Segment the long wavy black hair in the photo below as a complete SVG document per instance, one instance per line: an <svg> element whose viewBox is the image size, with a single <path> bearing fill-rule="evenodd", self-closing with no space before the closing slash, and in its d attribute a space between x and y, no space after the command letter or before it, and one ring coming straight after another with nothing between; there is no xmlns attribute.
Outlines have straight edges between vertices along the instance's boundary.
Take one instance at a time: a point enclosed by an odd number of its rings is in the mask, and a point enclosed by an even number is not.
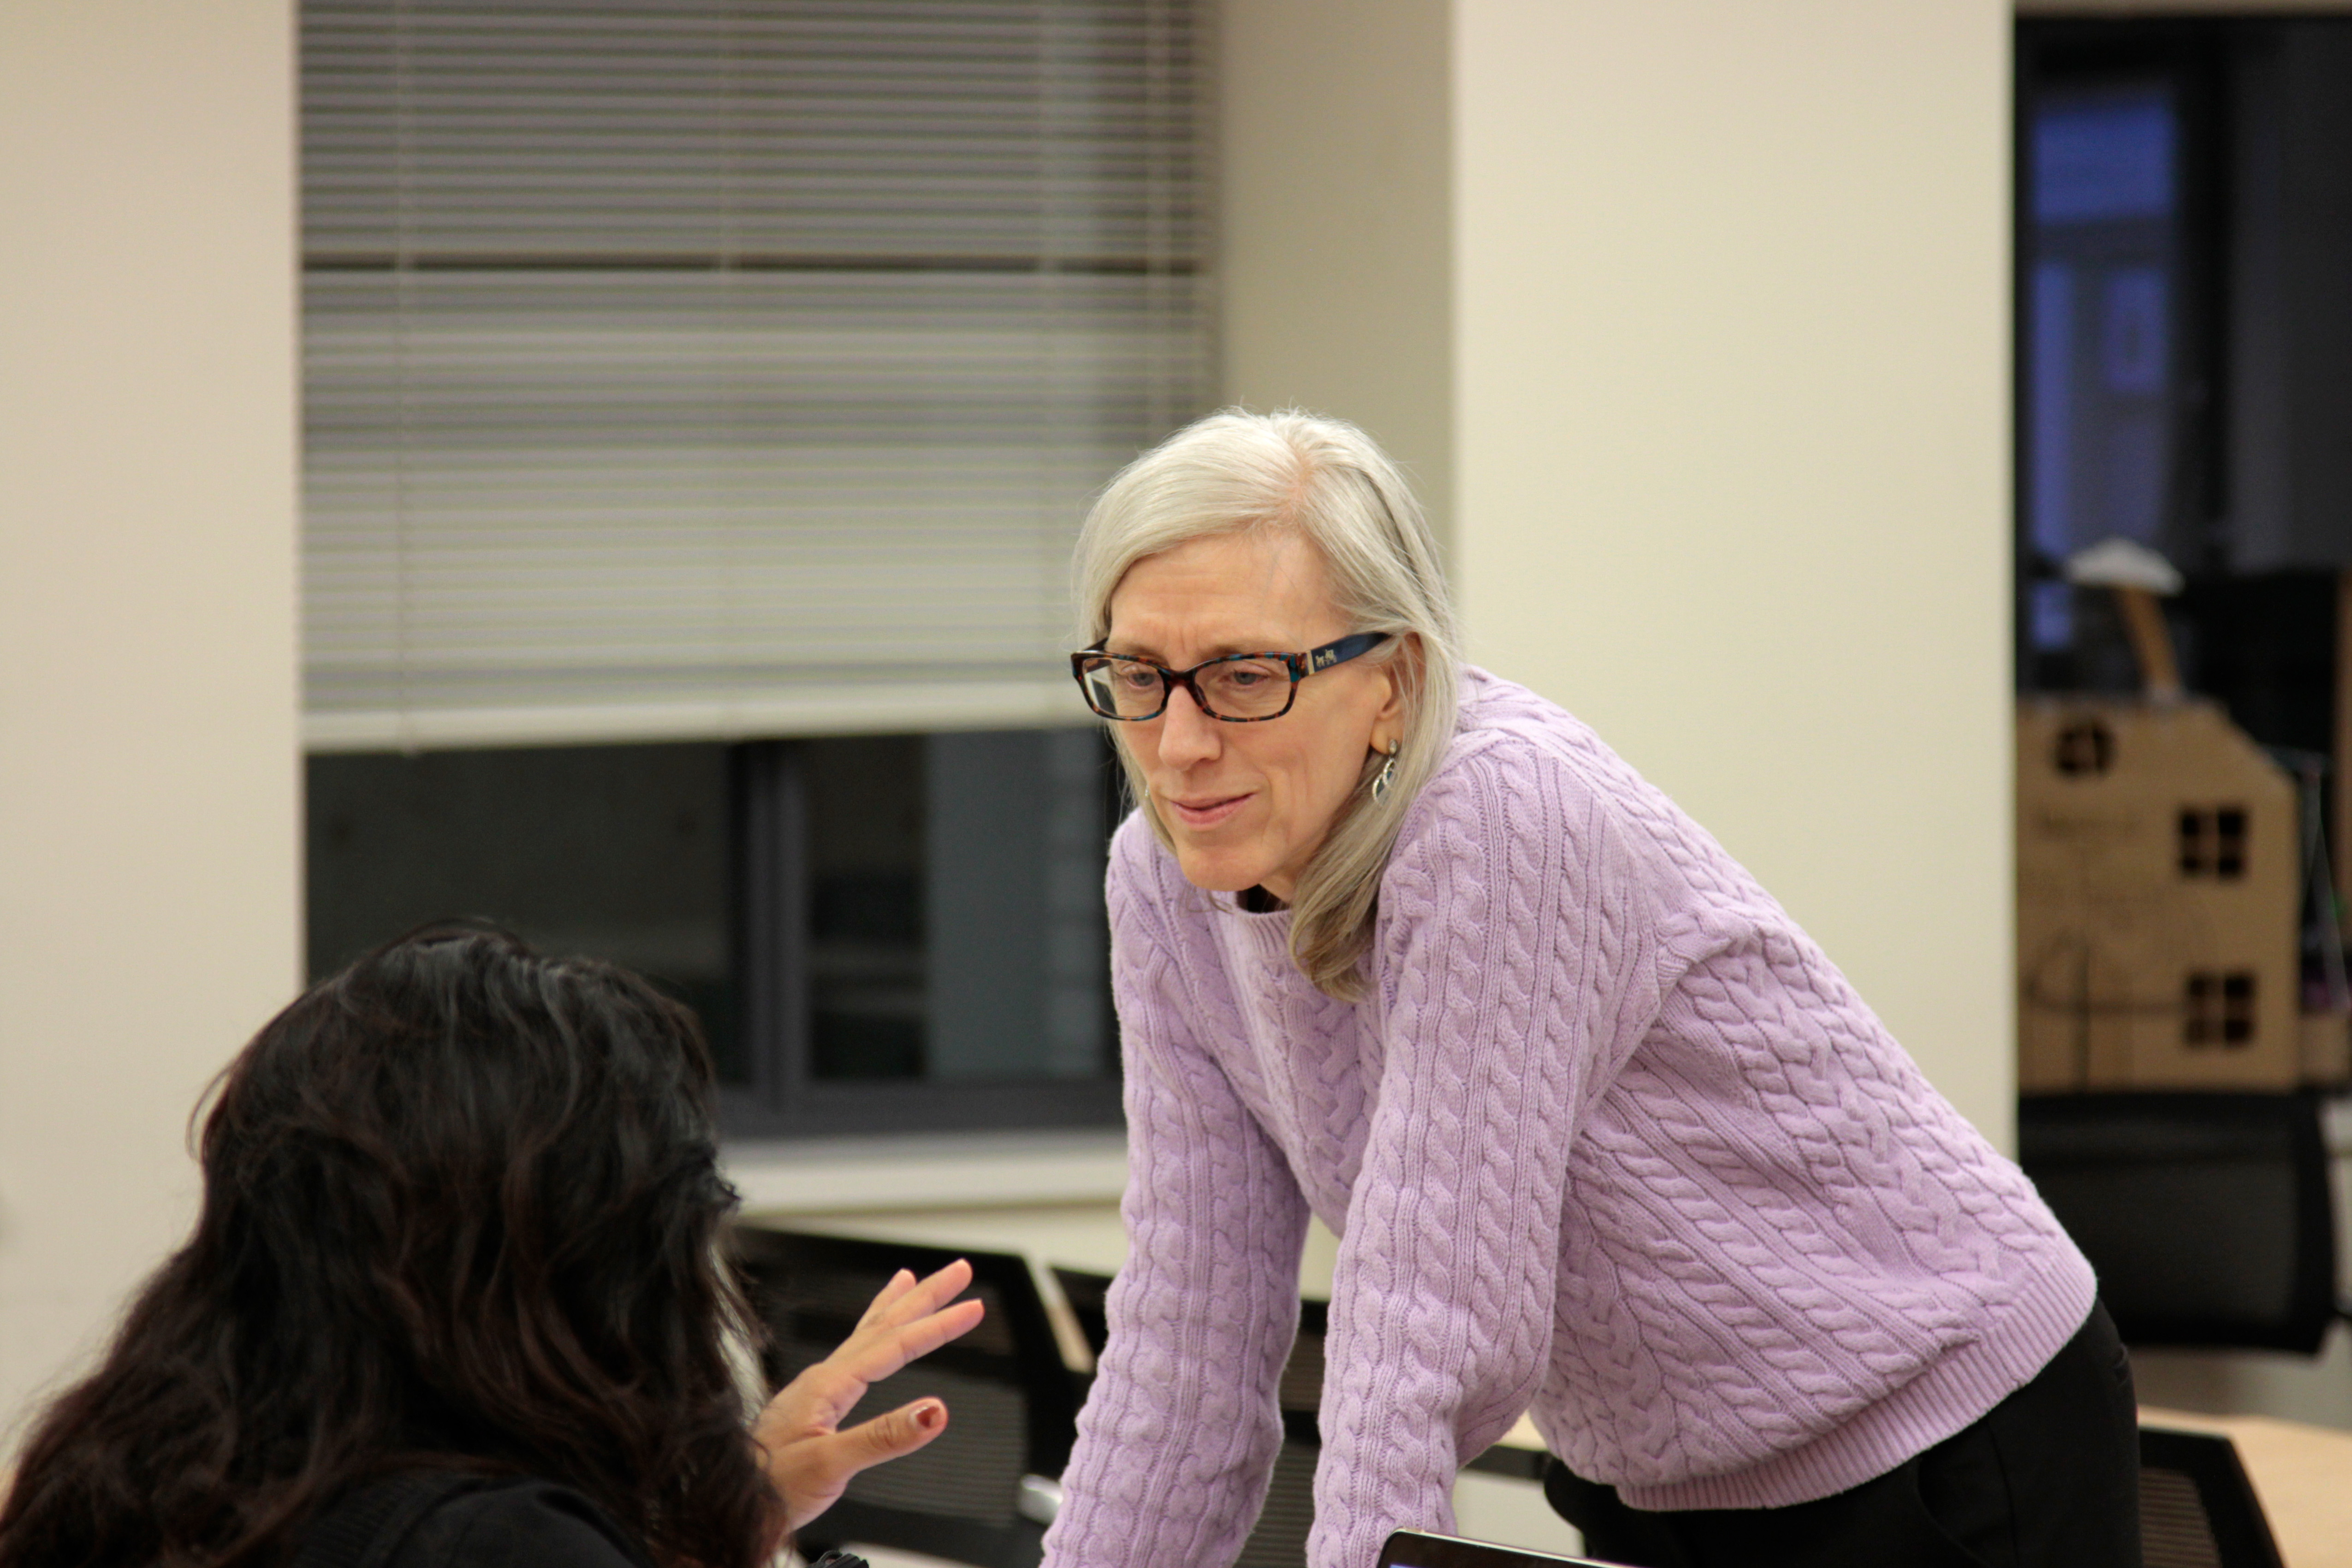
<svg viewBox="0 0 2352 1568"><path fill-rule="evenodd" d="M716 1245L736 1197L716 1168L711 1061L691 1014L627 972L596 962L543 959L511 936L474 927L434 929L387 945L310 991L263 1028L215 1084L200 1142L205 1195L194 1237L144 1285L99 1371L58 1397L30 1434L0 1521L0 1565L264 1565L286 1561L304 1523L354 1482L401 1468L449 1468L548 1478L579 1489L666 1563L749 1568L776 1543L782 1509L752 1451L724 1336L754 1331Z"/></svg>

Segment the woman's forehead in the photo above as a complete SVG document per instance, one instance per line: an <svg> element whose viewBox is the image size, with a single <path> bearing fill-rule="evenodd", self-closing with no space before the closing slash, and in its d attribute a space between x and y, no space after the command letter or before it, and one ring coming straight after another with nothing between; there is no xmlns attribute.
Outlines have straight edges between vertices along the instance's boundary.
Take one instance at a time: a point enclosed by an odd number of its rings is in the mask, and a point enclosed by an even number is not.
<svg viewBox="0 0 2352 1568"><path fill-rule="evenodd" d="M1201 658L1234 651L1296 651L1337 633L1338 616L1320 557L1308 541L1292 531L1259 530L1196 539L1136 563L1110 597L1109 637L1130 651Z"/></svg>

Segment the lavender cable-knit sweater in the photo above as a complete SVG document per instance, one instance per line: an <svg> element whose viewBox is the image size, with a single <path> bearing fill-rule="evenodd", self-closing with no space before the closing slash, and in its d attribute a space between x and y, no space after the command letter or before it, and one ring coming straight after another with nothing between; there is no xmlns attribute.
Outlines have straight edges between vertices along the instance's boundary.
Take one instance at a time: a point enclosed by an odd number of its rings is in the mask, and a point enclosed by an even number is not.
<svg viewBox="0 0 2352 1568"><path fill-rule="evenodd" d="M1315 1568L1366 1568L1392 1528L1449 1531L1454 1472L1528 1410L1556 1455L1646 1510L1787 1505L1853 1488L1968 1426L2030 1378L2084 1323L2093 1275L2024 1178L1940 1098L1826 957L1712 838L1567 713L1516 685L1471 670L1457 737L1402 827L1382 882L1367 998L1351 1005L1318 994L1286 957L1287 913L1252 914L1192 888L1138 817L1117 835L1108 881L1130 1142L1127 1260L1110 1297L1111 1332L1046 1549L1052 1568L1230 1564L1254 1520L1280 1436L1275 1388L1296 1328L1296 1274L1310 1210L1339 1235L1309 1559Z"/></svg>

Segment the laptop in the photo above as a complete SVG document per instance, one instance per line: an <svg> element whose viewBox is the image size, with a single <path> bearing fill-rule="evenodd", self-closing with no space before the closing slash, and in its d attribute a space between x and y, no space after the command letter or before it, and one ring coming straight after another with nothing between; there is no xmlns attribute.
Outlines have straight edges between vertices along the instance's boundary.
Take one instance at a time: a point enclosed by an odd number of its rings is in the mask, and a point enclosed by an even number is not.
<svg viewBox="0 0 2352 1568"><path fill-rule="evenodd" d="M1597 1560L1559 1555L1401 1529L1388 1537L1379 1560L1379 1568L1612 1568Z"/></svg>

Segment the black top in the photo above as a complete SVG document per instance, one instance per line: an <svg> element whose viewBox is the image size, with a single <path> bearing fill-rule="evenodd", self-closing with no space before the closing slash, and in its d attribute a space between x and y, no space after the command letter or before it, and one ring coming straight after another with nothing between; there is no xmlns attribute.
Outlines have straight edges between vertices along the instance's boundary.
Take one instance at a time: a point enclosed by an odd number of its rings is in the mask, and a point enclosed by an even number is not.
<svg viewBox="0 0 2352 1568"><path fill-rule="evenodd" d="M642 1549L583 1494L541 1479L406 1475L371 1484L338 1501L306 1531L294 1568L653 1568Z"/></svg>

